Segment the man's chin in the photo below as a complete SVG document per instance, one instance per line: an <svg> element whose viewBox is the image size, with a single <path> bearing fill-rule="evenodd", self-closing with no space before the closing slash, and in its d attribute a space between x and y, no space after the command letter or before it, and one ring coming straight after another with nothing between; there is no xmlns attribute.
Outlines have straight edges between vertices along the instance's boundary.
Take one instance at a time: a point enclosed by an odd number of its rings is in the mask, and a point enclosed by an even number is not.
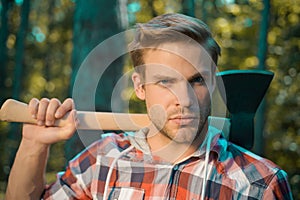
<svg viewBox="0 0 300 200"><path fill-rule="evenodd" d="M184 144L190 144L194 141L197 134L196 133L197 129L190 130L192 129L188 128L180 128L175 135L176 135L173 139L174 142Z"/></svg>

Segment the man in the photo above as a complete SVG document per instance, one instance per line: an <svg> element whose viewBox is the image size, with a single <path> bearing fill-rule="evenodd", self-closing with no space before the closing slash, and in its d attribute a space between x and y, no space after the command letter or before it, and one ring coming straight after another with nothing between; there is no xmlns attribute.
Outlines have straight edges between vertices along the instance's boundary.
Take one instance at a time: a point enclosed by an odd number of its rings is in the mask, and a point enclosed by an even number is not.
<svg viewBox="0 0 300 200"><path fill-rule="evenodd" d="M132 78L137 97L145 101L149 118L153 121L151 125L135 133L111 134L93 144L72 160L64 173L59 173L56 182L49 186L45 186L44 174L50 145L59 141L69 139L73 134L79 122L76 118L75 105L71 98L61 103L56 99L32 99L29 104L33 117L38 120L38 125L24 124L22 140L11 172L7 192L7 199L165 199L292 199L286 173L271 162L229 142L223 137L220 131L209 124L208 120L211 110L211 96L216 84L215 75L217 59L220 54L220 49L206 25L199 20L179 14L166 14L155 18L145 24L138 25L136 35L130 46L130 51L135 69ZM61 128L53 127L54 121L62 117L69 112L68 124Z"/></svg>

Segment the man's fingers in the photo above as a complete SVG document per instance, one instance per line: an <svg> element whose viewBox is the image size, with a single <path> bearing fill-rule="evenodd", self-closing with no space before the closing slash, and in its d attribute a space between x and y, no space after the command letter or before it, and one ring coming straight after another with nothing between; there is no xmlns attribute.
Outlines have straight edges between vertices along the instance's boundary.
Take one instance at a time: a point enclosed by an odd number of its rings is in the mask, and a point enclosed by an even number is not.
<svg viewBox="0 0 300 200"><path fill-rule="evenodd" d="M37 124L41 126L45 125L48 126L53 126L55 122L56 119L59 119L65 116L65 114L73 110L74 110L75 107L73 99L70 98L66 99L62 104L58 99L54 98L53 97L50 101L48 98L44 98L40 100L33 98L29 103L29 109L32 116L37 120Z"/></svg>
<svg viewBox="0 0 300 200"><path fill-rule="evenodd" d="M68 124L64 127L63 128L61 135L60 133L61 138L59 139L66 140L72 137L72 136L76 130L77 127L79 123L77 116L77 114L76 110L73 109L70 113L68 117Z"/></svg>
<svg viewBox="0 0 300 200"><path fill-rule="evenodd" d="M37 117L37 121L38 125L44 125L45 122L47 109L49 104L50 100L46 98L44 98L40 100L38 108Z"/></svg>
<svg viewBox="0 0 300 200"><path fill-rule="evenodd" d="M47 110L46 117L46 123L45 121L46 126L51 126L55 123L56 117L55 119L55 114L57 110L61 104L61 103L58 99L54 98L50 100Z"/></svg>
<svg viewBox="0 0 300 200"><path fill-rule="evenodd" d="M38 108L39 104L39 100L36 98L32 98L29 103L28 106L30 113L34 119L37 119Z"/></svg>
<svg viewBox="0 0 300 200"><path fill-rule="evenodd" d="M74 109L75 107L73 99L69 98L65 100L57 110L55 114L56 119L57 118L61 118L62 117L68 112Z"/></svg>

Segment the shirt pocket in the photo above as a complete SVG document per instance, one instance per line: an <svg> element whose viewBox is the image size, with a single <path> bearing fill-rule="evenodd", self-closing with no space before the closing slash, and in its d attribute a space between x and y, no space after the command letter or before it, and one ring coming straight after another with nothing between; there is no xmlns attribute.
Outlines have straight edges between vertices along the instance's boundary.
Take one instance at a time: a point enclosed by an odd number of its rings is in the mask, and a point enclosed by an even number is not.
<svg viewBox="0 0 300 200"><path fill-rule="evenodd" d="M144 190L140 188L128 187L114 187L116 188L111 188L110 194L109 196L109 200L127 200L131 199L138 200L143 200L144 198Z"/></svg>

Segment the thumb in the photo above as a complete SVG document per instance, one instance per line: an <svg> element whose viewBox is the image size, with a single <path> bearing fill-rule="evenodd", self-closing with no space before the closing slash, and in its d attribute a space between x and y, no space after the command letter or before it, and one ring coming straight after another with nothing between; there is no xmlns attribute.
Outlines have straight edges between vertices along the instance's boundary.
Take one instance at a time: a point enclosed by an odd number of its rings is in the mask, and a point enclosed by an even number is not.
<svg viewBox="0 0 300 200"><path fill-rule="evenodd" d="M77 128L79 124L79 121L77 117L77 112L74 108L69 114L66 120L66 124L62 127L61 128L60 132L61 140L66 140L72 137Z"/></svg>

